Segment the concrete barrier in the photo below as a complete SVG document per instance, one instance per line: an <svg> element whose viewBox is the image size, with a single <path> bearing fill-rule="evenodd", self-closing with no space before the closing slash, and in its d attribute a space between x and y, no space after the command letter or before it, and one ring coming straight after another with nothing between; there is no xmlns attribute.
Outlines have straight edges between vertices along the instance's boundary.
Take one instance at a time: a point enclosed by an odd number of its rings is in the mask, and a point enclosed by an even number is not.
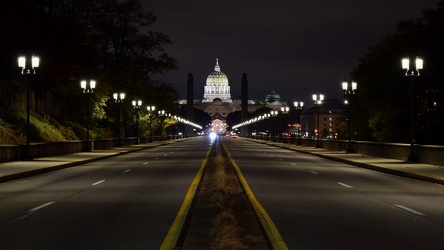
<svg viewBox="0 0 444 250"><path fill-rule="evenodd" d="M357 153L373 156L392 159L407 160L410 153L410 144L394 143L383 143L363 141L352 141L351 148ZM444 166L444 146L430 145L415 145L414 152L419 161L423 163ZM348 148L348 140L319 140L321 147L333 151L346 151ZM299 138L291 137L270 138L268 137L253 136L250 138L269 141L274 141L291 144L297 144ZM316 139L301 138L299 141L304 147L315 147L317 143Z"/></svg>

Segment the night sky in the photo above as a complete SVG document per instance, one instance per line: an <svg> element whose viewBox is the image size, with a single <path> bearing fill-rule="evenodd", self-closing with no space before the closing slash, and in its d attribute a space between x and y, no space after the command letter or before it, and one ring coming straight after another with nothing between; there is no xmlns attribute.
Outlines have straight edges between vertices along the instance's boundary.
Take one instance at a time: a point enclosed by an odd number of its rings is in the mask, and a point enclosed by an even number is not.
<svg viewBox="0 0 444 250"><path fill-rule="evenodd" d="M161 79L170 84L179 91L179 99L186 99L186 88L187 74L192 73L194 77L194 99L202 99L206 76L213 71L217 57L222 71L228 76L232 98L240 98L242 72L248 74L249 88L249 99L262 99L273 90L280 94L283 101L303 100L307 103L311 101L311 95L314 91L324 93L327 98L342 99L341 81L358 63L358 58L366 54L369 46L373 45L387 34L394 34L398 21L420 18L424 9L434 9L439 0L378 0L374 1L348 0L323 1L319 0L301 1L292 0L260 1L243 1L176 0L154 1L142 0L146 10L152 11L158 19L152 28L157 31L162 31L170 37L173 44L166 47L166 52L178 60L178 70L164 75Z"/></svg>

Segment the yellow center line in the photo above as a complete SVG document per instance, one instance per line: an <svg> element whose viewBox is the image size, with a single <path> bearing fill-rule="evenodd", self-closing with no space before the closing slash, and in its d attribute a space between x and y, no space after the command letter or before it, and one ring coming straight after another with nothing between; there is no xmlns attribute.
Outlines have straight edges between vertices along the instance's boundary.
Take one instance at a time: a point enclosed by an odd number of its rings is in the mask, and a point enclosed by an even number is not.
<svg viewBox="0 0 444 250"><path fill-rule="evenodd" d="M275 249L281 249L286 250L288 249L277 228L271 218L266 211L257 200L254 195L242 173L240 169L232 158L225 146L222 144L225 151L239 178L240 181L249 199L252 204L257 215L268 238L274 250Z"/></svg>
<svg viewBox="0 0 444 250"><path fill-rule="evenodd" d="M193 198L195 194L200 181L202 178L203 173L211 152L211 147L210 147L202 164L196 176L190 186L182 204L177 215L164 240L160 248L162 250L167 250L174 249L179 237L189 211Z"/></svg>

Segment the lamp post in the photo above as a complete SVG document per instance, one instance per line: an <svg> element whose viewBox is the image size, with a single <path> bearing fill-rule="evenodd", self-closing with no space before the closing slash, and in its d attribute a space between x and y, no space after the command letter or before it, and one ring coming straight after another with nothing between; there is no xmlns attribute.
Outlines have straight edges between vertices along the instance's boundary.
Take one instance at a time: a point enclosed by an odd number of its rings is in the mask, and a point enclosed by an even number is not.
<svg viewBox="0 0 444 250"><path fill-rule="evenodd" d="M287 116L289 113L290 109L287 105L286 107L281 107L281 113L283 116L283 120L282 118L284 125L283 123L284 131L280 131L279 134L279 138L282 138L282 142L284 142L283 137L283 133L287 133L286 132L288 125L287 120ZM282 124L279 124L279 127L282 128Z"/></svg>
<svg viewBox="0 0 444 250"><path fill-rule="evenodd" d="M23 156L24 160L32 160L32 156L30 150L30 79L29 79L31 76L36 74L36 69L34 69L39 67L39 61L40 61L39 57L32 55L29 61L26 56L20 56L18 59L18 65L21 69L21 73L25 78L25 79L27 86L27 113L26 136L26 145Z"/></svg>
<svg viewBox="0 0 444 250"><path fill-rule="evenodd" d="M301 101L295 101L294 104L295 108L297 112L299 126L298 128L297 141L297 145L302 145L301 140L301 111L302 113L304 103Z"/></svg>
<svg viewBox="0 0 444 250"><path fill-rule="evenodd" d="M166 115L165 110L159 110L158 113L159 118L160 116L161 122L161 135L160 140L163 141L163 125L164 119Z"/></svg>
<svg viewBox="0 0 444 250"><path fill-rule="evenodd" d="M152 142L153 141L152 136L152 116L154 115L155 107L156 106L147 106L147 110L149 114L149 134L150 132L149 138L149 142Z"/></svg>
<svg viewBox="0 0 444 250"><path fill-rule="evenodd" d="M323 104L324 96L323 94L313 94L312 98L313 98L315 108L316 106L317 108L317 141L316 148L321 148L320 141L320 135L319 120L320 106Z"/></svg>
<svg viewBox="0 0 444 250"><path fill-rule="evenodd" d="M125 93L121 93L123 92L119 93L114 93L113 95L115 102L118 106L118 117L117 121L118 125L118 136L117 147L121 147L121 141L120 143L121 135L120 121L121 113L121 105L123 102L125 98Z"/></svg>
<svg viewBox="0 0 444 250"><path fill-rule="evenodd" d="M346 152L349 153L353 153L355 152L352 147L351 144L351 133L352 135L351 126L351 100L354 95L355 95L355 91L357 88L357 83L353 81L349 83L345 79L342 83L342 88L344 92L344 103L349 106L348 107L348 147Z"/></svg>
<svg viewBox="0 0 444 250"><path fill-rule="evenodd" d="M272 117L277 117L277 116L279 112L280 111L274 110L272 110L269 115ZM273 133L274 133L273 137L276 137L276 123L273 123ZM273 140L274 142L274 139Z"/></svg>
<svg viewBox="0 0 444 250"><path fill-rule="evenodd" d="M88 94L93 94L93 91L96 85L96 82L93 80L88 81L84 80L83 79L80 83L82 89L84 94L87 94L87 126L86 143L85 152L91 152L92 147L91 147L89 139L90 125L90 95Z"/></svg>
<svg viewBox="0 0 444 250"><path fill-rule="evenodd" d="M140 144L139 133L139 118L140 120L139 111L141 107L142 103L142 101L140 100L134 100L133 99L132 104L136 113L136 121L135 128L136 144Z"/></svg>
<svg viewBox="0 0 444 250"><path fill-rule="evenodd" d="M408 157L408 161L410 162L414 162L418 161L418 160L414 153L414 141L415 143L414 132L414 92L413 79L410 79L410 153ZM415 57L415 69L410 68L410 66L411 62L409 58L403 58L401 62L402 62L402 68L406 70L405 75L407 77L419 77L420 75L420 71L418 71L423 69L423 59L419 57Z"/></svg>

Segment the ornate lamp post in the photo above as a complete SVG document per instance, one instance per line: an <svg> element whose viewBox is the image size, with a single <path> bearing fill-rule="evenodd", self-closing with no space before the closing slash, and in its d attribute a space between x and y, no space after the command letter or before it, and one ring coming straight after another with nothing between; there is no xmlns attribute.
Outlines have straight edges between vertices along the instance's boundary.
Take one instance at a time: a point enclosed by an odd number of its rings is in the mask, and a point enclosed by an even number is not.
<svg viewBox="0 0 444 250"><path fill-rule="evenodd" d="M317 141L316 148L321 148L320 141L320 133L319 122L319 118L320 106L323 104L324 96L323 94L313 94L312 98L313 98L315 108L316 106L317 108Z"/></svg>
<svg viewBox="0 0 444 250"><path fill-rule="evenodd" d="M351 126L351 100L354 95L355 95L355 91L357 88L357 83L353 81L350 83L344 80L342 83L342 88L344 92L344 103L348 105L348 147L346 152L349 153L353 153L355 152L352 147L351 144L351 133L352 135Z"/></svg>
<svg viewBox="0 0 444 250"><path fill-rule="evenodd" d="M21 69L21 73L25 78L25 79L27 86L27 114L26 137L26 145L23 156L24 160L32 160L32 156L30 150L30 79L29 79L31 76L36 74L36 72L35 68L39 68L39 61L40 61L39 57L32 55L31 58L27 58L31 60L29 60L24 56L20 56L18 59L18 65L22 70Z"/></svg>
<svg viewBox="0 0 444 250"><path fill-rule="evenodd" d="M154 115L155 107L156 106L147 106L147 110L149 114L149 134L150 134L149 138L149 142L152 142L153 141L152 136L152 116Z"/></svg>
<svg viewBox="0 0 444 250"><path fill-rule="evenodd" d="M418 160L414 153L414 144L415 140L414 135L414 94L413 79L411 79L410 82L410 121L410 153L408 157L408 161L410 162L414 162L418 161ZM402 68L406 70L405 75L407 77L419 77L420 75L420 71L418 71L423 69L423 61L420 57L416 57L415 60L415 69L410 68L410 66L411 62L409 58L403 58L401 62L402 62Z"/></svg>
<svg viewBox="0 0 444 250"><path fill-rule="evenodd" d="M281 107L281 114L284 115L282 120L283 120L284 125L283 127L280 123L279 127L281 128L284 127L284 131L279 131L279 138L282 138L282 134L285 133L288 126L287 120L287 116L289 113L290 109L287 105L286 107ZM283 143L283 140L282 141Z"/></svg>
<svg viewBox="0 0 444 250"><path fill-rule="evenodd" d="M272 110L269 115L272 117L277 117L277 116L279 113L280 112L276 110ZM273 133L274 133L273 137L276 137L276 123L273 123Z"/></svg>
<svg viewBox="0 0 444 250"><path fill-rule="evenodd" d="M120 125L121 111L121 105L123 102L125 98L125 93L114 93L113 95L115 102L118 106L118 117L117 121L118 125L118 136L117 147L121 147L121 141L120 143L121 137L121 129Z"/></svg>
<svg viewBox="0 0 444 250"><path fill-rule="evenodd" d="M140 144L139 137L139 120L140 118L139 113L140 107L141 109L142 101L140 100L134 100L133 99L132 104L136 113L136 123L135 128L136 144Z"/></svg>
<svg viewBox="0 0 444 250"><path fill-rule="evenodd" d="M93 80L88 81L84 80L83 79L80 83L82 89L84 94L87 94L87 128L86 143L85 152L91 152L92 147L91 147L89 139L90 125L90 95L88 94L93 94L93 91L96 86L96 82Z"/></svg>
<svg viewBox="0 0 444 250"><path fill-rule="evenodd" d="M302 145L301 140L301 111L302 113L304 103L301 101L295 101L294 104L295 108L297 112L299 126L298 128L297 141L297 145Z"/></svg>
<svg viewBox="0 0 444 250"><path fill-rule="evenodd" d="M166 115L165 110L159 110L158 113L159 118L160 116L161 122L161 135L160 140L163 141L163 125L164 119Z"/></svg>

